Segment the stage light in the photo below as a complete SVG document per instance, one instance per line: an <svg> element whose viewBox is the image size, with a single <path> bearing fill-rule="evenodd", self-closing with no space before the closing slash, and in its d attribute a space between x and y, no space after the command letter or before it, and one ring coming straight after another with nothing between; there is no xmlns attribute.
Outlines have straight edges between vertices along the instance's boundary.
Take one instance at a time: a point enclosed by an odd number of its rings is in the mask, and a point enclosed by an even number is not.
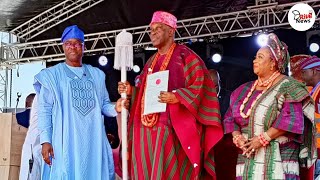
<svg viewBox="0 0 320 180"><path fill-rule="evenodd" d="M150 46L143 48L148 51L154 51L158 49L154 47L148 47Z"/></svg>
<svg viewBox="0 0 320 180"><path fill-rule="evenodd" d="M100 65L102 66L106 66L108 64L108 60L106 56L103 55L99 57L99 61L98 59Z"/></svg>
<svg viewBox="0 0 320 180"><path fill-rule="evenodd" d="M206 58L209 60L210 60L215 63L217 63L221 62L223 54L223 48L222 44L216 43L208 43L207 46Z"/></svg>
<svg viewBox="0 0 320 180"><path fill-rule="evenodd" d="M313 31L309 31L306 33L307 45L309 49L309 54L311 55L315 55L319 56L320 55L319 51L320 47L320 30L315 30Z"/></svg>
<svg viewBox="0 0 320 180"><path fill-rule="evenodd" d="M267 45L268 35L266 34L259 34L257 37L257 44L261 47L263 47Z"/></svg>
<svg viewBox="0 0 320 180"><path fill-rule="evenodd" d="M221 61L222 57L219 53L215 53L212 57L212 61L216 63L219 63Z"/></svg>
<svg viewBox="0 0 320 180"><path fill-rule="evenodd" d="M311 43L309 47L310 51L314 53L319 51L319 44L315 43Z"/></svg>
<svg viewBox="0 0 320 180"><path fill-rule="evenodd" d="M138 65L134 65L133 67L133 71L137 73L140 72L140 67Z"/></svg>

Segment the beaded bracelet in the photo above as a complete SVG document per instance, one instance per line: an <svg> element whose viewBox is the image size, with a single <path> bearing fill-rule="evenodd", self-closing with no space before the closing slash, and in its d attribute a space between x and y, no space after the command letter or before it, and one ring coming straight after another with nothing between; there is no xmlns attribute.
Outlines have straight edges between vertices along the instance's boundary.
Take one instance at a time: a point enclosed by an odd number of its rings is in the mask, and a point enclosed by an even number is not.
<svg viewBox="0 0 320 180"><path fill-rule="evenodd" d="M270 142L272 140L270 136L265 132L264 131L263 135L266 140Z"/></svg>
<svg viewBox="0 0 320 180"><path fill-rule="evenodd" d="M266 140L263 134L264 133L261 134L258 136L259 140L263 147L264 145L264 147L267 146L269 143L270 142Z"/></svg>

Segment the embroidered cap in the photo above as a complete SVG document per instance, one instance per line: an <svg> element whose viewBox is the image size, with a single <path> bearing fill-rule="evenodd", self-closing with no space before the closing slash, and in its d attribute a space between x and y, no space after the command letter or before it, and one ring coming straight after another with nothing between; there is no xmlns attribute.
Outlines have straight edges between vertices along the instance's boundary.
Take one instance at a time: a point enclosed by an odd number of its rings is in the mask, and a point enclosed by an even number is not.
<svg viewBox="0 0 320 180"><path fill-rule="evenodd" d="M307 69L316 68L314 69L320 70L320 58L319 58L316 56L312 56L310 57L305 59L301 64L301 69L305 69L303 70Z"/></svg>
<svg viewBox="0 0 320 180"><path fill-rule="evenodd" d="M84 32L80 29L79 29L77 25L71 25L73 26L69 26L66 28L65 29L61 37L61 41L64 42L68 40L69 39L77 39L81 41L82 42L84 42Z"/></svg>
<svg viewBox="0 0 320 180"><path fill-rule="evenodd" d="M161 11L158 11L154 12L150 25L154 23L162 23L167 25L175 29L177 28L177 18L173 15L167 12Z"/></svg>
<svg viewBox="0 0 320 180"><path fill-rule="evenodd" d="M312 56L309 55L301 54L299 55L295 55L290 58L290 70L292 74L291 76L296 79L298 80L302 80L301 73L301 65L305 60L306 59Z"/></svg>

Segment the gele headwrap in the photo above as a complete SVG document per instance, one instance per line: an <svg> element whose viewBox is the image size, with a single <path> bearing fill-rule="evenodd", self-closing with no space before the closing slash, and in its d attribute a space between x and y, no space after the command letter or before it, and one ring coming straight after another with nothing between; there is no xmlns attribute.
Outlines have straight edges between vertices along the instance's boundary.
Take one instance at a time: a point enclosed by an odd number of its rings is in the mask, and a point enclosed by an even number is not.
<svg viewBox="0 0 320 180"><path fill-rule="evenodd" d="M270 49L271 53L271 54L276 61L278 68L281 73L285 73L285 69L288 64L290 57L287 45L283 42L280 41L278 37L274 33L270 33L268 36L267 47Z"/></svg>

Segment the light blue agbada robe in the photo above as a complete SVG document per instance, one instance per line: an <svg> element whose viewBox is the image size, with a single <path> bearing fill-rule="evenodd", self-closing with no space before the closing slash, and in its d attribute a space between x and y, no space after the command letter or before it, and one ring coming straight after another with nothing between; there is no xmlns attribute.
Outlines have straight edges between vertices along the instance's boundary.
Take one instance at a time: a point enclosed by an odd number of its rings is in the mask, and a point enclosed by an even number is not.
<svg viewBox="0 0 320 180"><path fill-rule="evenodd" d="M54 157L51 167L44 163L42 178L44 180L113 180L115 175L114 172L114 166L111 148L107 139L104 127L102 113L108 116L116 116L117 114L109 99L105 84L105 74L97 68L87 65L83 65L84 72L81 77L77 75L70 70L64 62L57 65L43 70L35 76L35 81L34 86L39 98L38 100L39 106L38 118L39 118L40 143L48 142L52 144L54 152Z"/></svg>

